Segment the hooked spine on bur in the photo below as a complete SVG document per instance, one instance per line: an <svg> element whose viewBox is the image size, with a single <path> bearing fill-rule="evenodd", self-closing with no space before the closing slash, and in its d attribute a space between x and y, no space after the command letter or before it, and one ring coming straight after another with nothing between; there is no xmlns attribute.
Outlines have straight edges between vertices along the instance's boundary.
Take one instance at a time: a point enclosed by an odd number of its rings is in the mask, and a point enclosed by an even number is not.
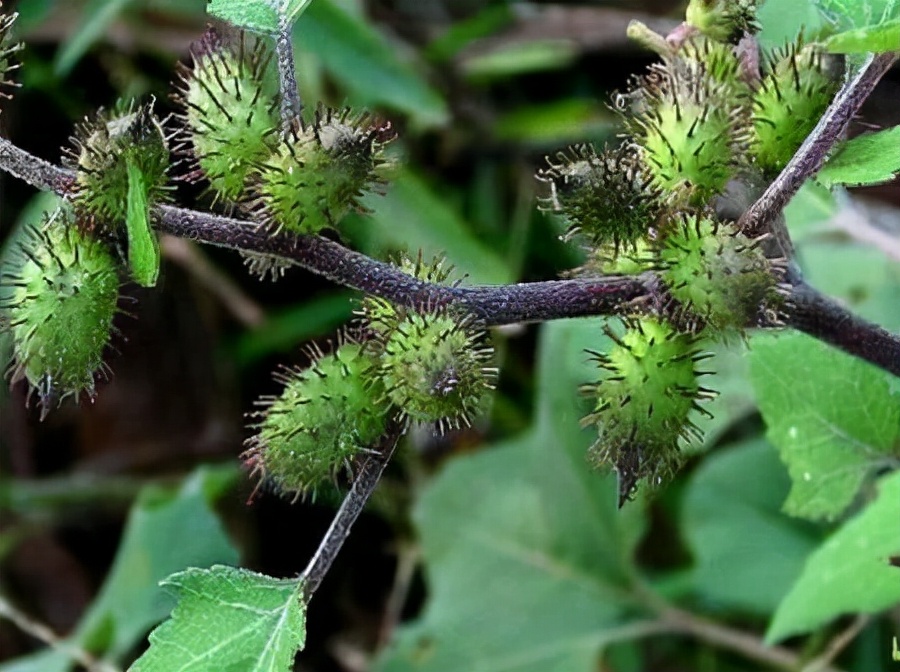
<svg viewBox="0 0 900 672"><path fill-rule="evenodd" d="M55 401L85 393L90 397L94 396L95 376L107 376L102 357L110 337L119 294L119 281L116 262L104 243L94 239L79 229L74 215L62 205L41 227L30 226L16 240L11 259L3 278L6 294L0 304L6 328L12 333L13 359L9 372L12 383L24 379L35 390L45 414Z"/></svg>

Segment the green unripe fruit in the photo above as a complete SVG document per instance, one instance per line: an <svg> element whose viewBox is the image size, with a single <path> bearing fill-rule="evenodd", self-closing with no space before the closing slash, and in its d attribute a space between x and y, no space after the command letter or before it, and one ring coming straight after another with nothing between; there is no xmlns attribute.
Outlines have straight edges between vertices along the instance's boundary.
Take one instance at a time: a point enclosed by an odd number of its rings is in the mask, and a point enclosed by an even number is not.
<svg viewBox="0 0 900 672"><path fill-rule="evenodd" d="M380 360L379 374L391 402L410 420L426 423L436 423L440 432L470 424L473 417L485 409L488 396L494 388L497 370L489 365L494 351L485 342L485 334L467 322L445 312L431 313L410 311L394 330L385 335Z"/></svg>
<svg viewBox="0 0 900 672"><path fill-rule="evenodd" d="M757 241L749 239L729 223L720 223L708 216L684 216L677 220L662 242L659 252L660 274L673 297L700 319L703 325L724 335L742 330L754 322L767 301L773 298L779 265L767 259Z"/></svg>
<svg viewBox="0 0 900 672"><path fill-rule="evenodd" d="M150 208L152 204L165 198L169 155L165 135L153 112L152 102L135 110L130 106L108 115L100 112L95 119L86 121L78 128L74 150L68 151L68 161L77 173L72 200L80 216L90 219L108 234L117 237L124 231L128 242L128 261L132 279L144 286L155 286L160 264L159 244L150 222Z"/></svg>
<svg viewBox="0 0 900 672"><path fill-rule="evenodd" d="M236 49L228 48L214 31L210 30L192 49L193 67L180 66L180 89L176 99L182 109L179 118L183 126L181 151L192 158L198 168L187 178L193 180L206 178L217 199L235 203L242 198L254 167L269 154L277 142L278 117L276 96L265 78L265 71L272 57L260 41L247 45L243 33Z"/></svg>
<svg viewBox="0 0 900 672"><path fill-rule="evenodd" d="M729 90L707 78L688 76L670 68L655 68L644 81L646 110L625 122L632 132L651 181L670 205L676 207L705 205L716 195L722 192L741 160L741 150L743 139L740 103L729 98Z"/></svg>
<svg viewBox="0 0 900 672"><path fill-rule="evenodd" d="M79 232L67 211L59 210L43 229L31 228L17 240L13 260L3 282L12 290L4 297L3 308L12 335L14 364L11 369L13 383L24 378L37 391L45 412L53 401L71 395L78 397L83 391L94 396L94 376L103 367L102 354L109 340L118 297L119 283L115 260L104 245Z"/></svg>
<svg viewBox="0 0 900 672"><path fill-rule="evenodd" d="M567 239L579 233L591 247L610 246L616 251L621 247L633 247L648 232L659 212L658 195L640 161L633 146L625 145L615 149L608 149L598 155L591 145L578 145L547 159L550 167L539 172L537 178L550 186L550 195L541 202L545 209L561 213L568 222Z"/></svg>
<svg viewBox="0 0 900 672"><path fill-rule="evenodd" d="M332 354L321 357L305 370L290 371L280 376L286 387L279 397L262 399L268 408L263 412L257 435L248 441L249 449L244 455L250 461L285 494L296 497L310 492L323 483L333 481L340 471L352 469L358 457L376 444L386 428L390 413L378 381L367 380L366 374L372 363L357 344L349 343L341 346Z"/></svg>
<svg viewBox="0 0 900 672"><path fill-rule="evenodd" d="M699 385L696 363L705 357L697 351L694 337L679 333L666 323L651 317L628 321L625 334L619 339L609 332L616 343L608 354L591 353L605 375L600 381L582 388L583 393L595 399L594 410L581 421L583 426L596 425L600 437L590 451L595 464L611 464L618 470L620 479L620 503L630 495L639 479L646 478L651 485L657 485L675 469L679 462L679 441L696 436L697 429L690 419L691 411L701 410L697 401L710 398L713 393Z"/></svg>
<svg viewBox="0 0 900 672"><path fill-rule="evenodd" d="M140 173L149 202L165 198L169 155L164 131L153 113L153 103L135 108L129 105L120 106L118 110L111 113L100 111L95 118L86 120L77 127L73 150L67 150L66 162L77 174L73 203L79 212L93 217L110 231L118 230L125 224L128 213L129 191L133 184L129 177L129 170Z"/></svg>
<svg viewBox="0 0 900 672"><path fill-rule="evenodd" d="M298 123L267 158L261 162L254 186L255 209L266 226L274 231L286 230L304 234L315 234L327 227L335 228L342 217L352 208L361 209L358 198L381 182L378 171L383 161L381 152L383 129L378 127L367 114L353 115L349 109L338 111L319 107L313 123Z"/></svg>
<svg viewBox="0 0 900 672"><path fill-rule="evenodd" d="M653 271L659 267L655 250L647 240L639 239L632 250L617 250L609 246L591 249L588 250L588 257L585 263L573 271L567 273L567 277L599 277L613 275L639 275L647 271Z"/></svg>
<svg viewBox="0 0 900 672"><path fill-rule="evenodd" d="M753 134L750 150L759 168L768 176L775 176L783 169L815 126L839 88L839 63L836 58L824 53L819 46L809 45L800 48L791 45L780 55L771 60L768 73L764 76L753 98Z"/></svg>
<svg viewBox="0 0 900 672"><path fill-rule="evenodd" d="M712 39L722 42L736 43L744 33L756 33L760 27L756 21L757 2L753 0L690 0L686 12L686 22L698 29L705 35Z"/></svg>

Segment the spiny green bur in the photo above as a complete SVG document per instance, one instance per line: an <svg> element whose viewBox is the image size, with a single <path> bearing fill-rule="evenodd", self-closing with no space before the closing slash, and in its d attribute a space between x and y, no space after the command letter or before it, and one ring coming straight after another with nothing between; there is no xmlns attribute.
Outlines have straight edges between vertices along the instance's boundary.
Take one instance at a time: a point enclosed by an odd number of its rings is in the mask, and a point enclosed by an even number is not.
<svg viewBox="0 0 900 672"><path fill-rule="evenodd" d="M245 45L243 36L237 50L226 47L216 33L209 31L193 50L193 68L180 67L181 87L177 99L183 109L180 118L183 125L182 137L184 144L180 150L192 156L201 171L192 177L205 177L216 196L227 202L238 202L244 194L251 171L272 151L278 122L275 98L263 77L270 57L259 42L252 48Z"/></svg>
<svg viewBox="0 0 900 672"><path fill-rule="evenodd" d="M494 350L483 344L484 334L461 323L458 319L446 313L428 313L410 312L386 338L380 360L380 375L390 400L407 417L414 421L438 424L440 431L470 424L472 417L483 411L488 394L493 390L497 370L488 366Z"/></svg>
<svg viewBox="0 0 900 672"><path fill-rule="evenodd" d="M275 231L283 229L304 234L316 233L327 227L334 228L348 210L359 207L358 197L379 181L375 170L381 162L380 145L375 139L378 132L367 115L352 116L348 110L338 112L320 108L313 123L299 123L267 158L262 162L254 189L256 210L268 227Z"/></svg>
<svg viewBox="0 0 900 672"><path fill-rule="evenodd" d="M661 275L673 297L702 319L704 324L716 331L727 333L744 329L756 316L760 308L772 294L776 284L773 268L761 249L729 223L720 223L709 217L686 215L673 222L674 230L667 234L659 251Z"/></svg>
<svg viewBox="0 0 900 672"><path fill-rule="evenodd" d="M757 31L758 25L755 19L757 0L690 0L686 12L686 22L698 29L705 35L720 42L737 42L744 33L753 33Z"/></svg>
<svg viewBox="0 0 900 672"><path fill-rule="evenodd" d="M286 494L296 496L310 492L323 483L334 479L343 468L351 469L355 459L364 451L373 447L385 430L390 411L376 381L366 381L366 372L373 364L357 344L344 344L332 354L321 357L305 370L292 372L282 377L285 383L284 391L279 397L272 399L258 428L258 433L249 443L248 457L256 461L263 474L274 482Z"/></svg>
<svg viewBox="0 0 900 672"><path fill-rule="evenodd" d="M593 353L598 364L606 373L603 379L582 389L584 393L596 399L594 410L582 420L582 425L596 425L599 431L599 439L592 449L592 457L598 463L614 464L620 475L620 495L625 498L631 493L637 480L647 477L655 486L677 466L679 459L678 444L680 439L694 436L697 430L688 417L692 410L699 409L697 401L708 397L710 393L699 385L695 364L700 359L693 336L679 333L666 323L652 318L630 320L625 333L607 354Z"/></svg>
<svg viewBox="0 0 900 672"><path fill-rule="evenodd" d="M591 247L610 246L615 252L621 247L634 247L649 229L658 213L658 196L639 160L634 147L627 144L615 149L608 149L598 155L591 145L574 146L547 159L550 168L538 172L538 179L550 185L550 196L542 200L541 207L563 214L569 226L566 237L581 234Z"/></svg>
<svg viewBox="0 0 900 672"><path fill-rule="evenodd" d="M37 390L45 409L51 398L94 393L94 374L101 368L103 351L109 339L118 297L119 284L115 261L104 245L79 232L63 211L41 231L33 229L22 236L9 278L13 291L4 304L13 338L15 364L12 369L13 381L24 378Z"/></svg>
<svg viewBox="0 0 900 672"><path fill-rule="evenodd" d="M833 71L836 64L833 58L823 53L819 47L808 45L799 49L792 45L785 49L780 56L771 60L769 68L753 98L753 137L750 148L758 167L769 176L778 175L813 129L839 87L839 80Z"/></svg>
<svg viewBox="0 0 900 672"><path fill-rule="evenodd" d="M738 158L736 151L737 133L736 104L727 100L726 90L707 80L686 80L673 71L661 71L660 80L647 80L649 109L628 121L652 181L672 206L702 206L723 190L734 173L734 165Z"/></svg>
<svg viewBox="0 0 900 672"><path fill-rule="evenodd" d="M81 124L77 131L74 149L68 151L67 161L77 172L75 195L73 201L77 210L94 217L107 228L114 231L126 223L128 212L129 190L133 188L129 173L129 165L140 172L148 203L164 197L169 157L164 132L153 114L153 104L134 109L130 106L122 106L111 114L100 112L96 117Z"/></svg>

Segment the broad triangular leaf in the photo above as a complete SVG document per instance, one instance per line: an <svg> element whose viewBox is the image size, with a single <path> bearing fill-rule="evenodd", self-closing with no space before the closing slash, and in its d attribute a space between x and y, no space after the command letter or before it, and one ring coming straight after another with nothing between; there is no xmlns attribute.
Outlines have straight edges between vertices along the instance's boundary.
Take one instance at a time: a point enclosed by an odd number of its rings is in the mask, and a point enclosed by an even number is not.
<svg viewBox="0 0 900 672"><path fill-rule="evenodd" d="M754 337L751 355L751 376L760 408L768 427L768 438L778 449L791 477L792 487L784 506L789 514L812 518L833 518L841 514L852 501L867 474L888 464L900 450L900 397L891 393L886 374L872 366L802 334L790 334L777 337Z"/></svg>
<svg viewBox="0 0 900 672"><path fill-rule="evenodd" d="M900 472L895 472L879 481L878 496L857 516L850 520L810 556L800 577L774 615L766 636L769 644L793 634L808 632L845 613L875 613L900 603L900 569L891 565L888 559L900 554Z"/></svg>
<svg viewBox="0 0 900 672"><path fill-rule="evenodd" d="M305 639L305 604L300 580L280 580L246 570L223 566L215 566L209 569L190 569L170 576L162 584L179 599L170 619L150 634L151 648L130 668L131 672L222 672L231 670L243 672L288 672L292 669L295 653L303 647Z"/></svg>

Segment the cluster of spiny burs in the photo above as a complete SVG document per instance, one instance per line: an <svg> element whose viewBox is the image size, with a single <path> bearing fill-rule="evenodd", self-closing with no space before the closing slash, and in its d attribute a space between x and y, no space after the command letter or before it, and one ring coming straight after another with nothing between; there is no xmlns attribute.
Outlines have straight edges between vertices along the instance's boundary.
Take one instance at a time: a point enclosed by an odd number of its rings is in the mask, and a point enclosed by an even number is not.
<svg viewBox="0 0 900 672"><path fill-rule="evenodd" d="M121 283L129 279L147 287L155 284L159 269L159 245L152 227L153 206L168 199L170 177L205 184L210 208L242 215L270 233L316 234L327 228L337 230L346 211L361 208L360 197L384 184L384 146L391 137L390 127L367 114L319 106L304 118L281 119L270 48L240 33L224 36L210 29L191 51L191 63L180 65L174 100L181 110L172 120L159 121L151 105L124 104L82 122L66 157L73 183L55 211L19 236L5 275L1 318L13 341L12 381L24 379L36 390L44 411L64 396L93 396L96 376L107 373L102 357L112 334ZM282 494L297 498L354 466L387 435L416 423L431 424L441 431L466 425L485 408L496 377L486 333L469 317L444 306L397 307L373 297L363 301L355 336L341 335L332 353L310 349L311 366L302 370L286 369L275 376L283 386L281 395L265 398L245 458ZM420 259L401 261L401 268L421 281L445 282L451 270L439 260L427 264ZM276 257L246 255L250 270L278 277L283 269ZM16 49L0 42L0 84L5 81ZM0 19L0 32L5 40L13 19ZM171 153L181 160L170 166Z"/></svg>
<svg viewBox="0 0 900 672"><path fill-rule="evenodd" d="M687 8L687 21L665 39L636 23L628 31L662 58L614 101L626 132L620 145L598 152L590 146L576 146L547 159L549 166L537 174L550 190L543 207L561 214L569 225L564 238L583 245L589 261L574 274L589 276L654 272L662 285L656 300L622 307L624 330L606 330L613 343L608 352L592 352L602 376L582 389L594 405L582 424L597 427L598 437L589 454L596 464L610 465L618 472L620 504L631 496L641 480L652 486L662 483L680 465L684 444L702 438L693 417L715 393L700 384L703 341L728 339L761 322L771 323L783 307L782 282L786 264L777 245L765 236L749 237L736 226L742 207L783 169L818 120L838 87L837 64L815 46L799 39L774 53L760 55L754 35L754 3L692 0Z"/></svg>
<svg viewBox="0 0 900 672"><path fill-rule="evenodd" d="M352 474L360 459L374 448L381 437L404 430L412 423L424 424L441 432L466 426L487 409L498 371L490 364L494 354L486 332L467 314L442 306L401 307L376 297L366 297L361 304L355 338L345 332L331 354L324 355L317 349L310 350L311 365L304 369L287 370L277 377L285 388L279 396L261 398L255 435L249 440L245 458L279 493L295 497L315 492L320 483L334 482L341 471ZM453 271L440 259L427 263L421 257L400 259L399 268L419 281L445 283Z"/></svg>

